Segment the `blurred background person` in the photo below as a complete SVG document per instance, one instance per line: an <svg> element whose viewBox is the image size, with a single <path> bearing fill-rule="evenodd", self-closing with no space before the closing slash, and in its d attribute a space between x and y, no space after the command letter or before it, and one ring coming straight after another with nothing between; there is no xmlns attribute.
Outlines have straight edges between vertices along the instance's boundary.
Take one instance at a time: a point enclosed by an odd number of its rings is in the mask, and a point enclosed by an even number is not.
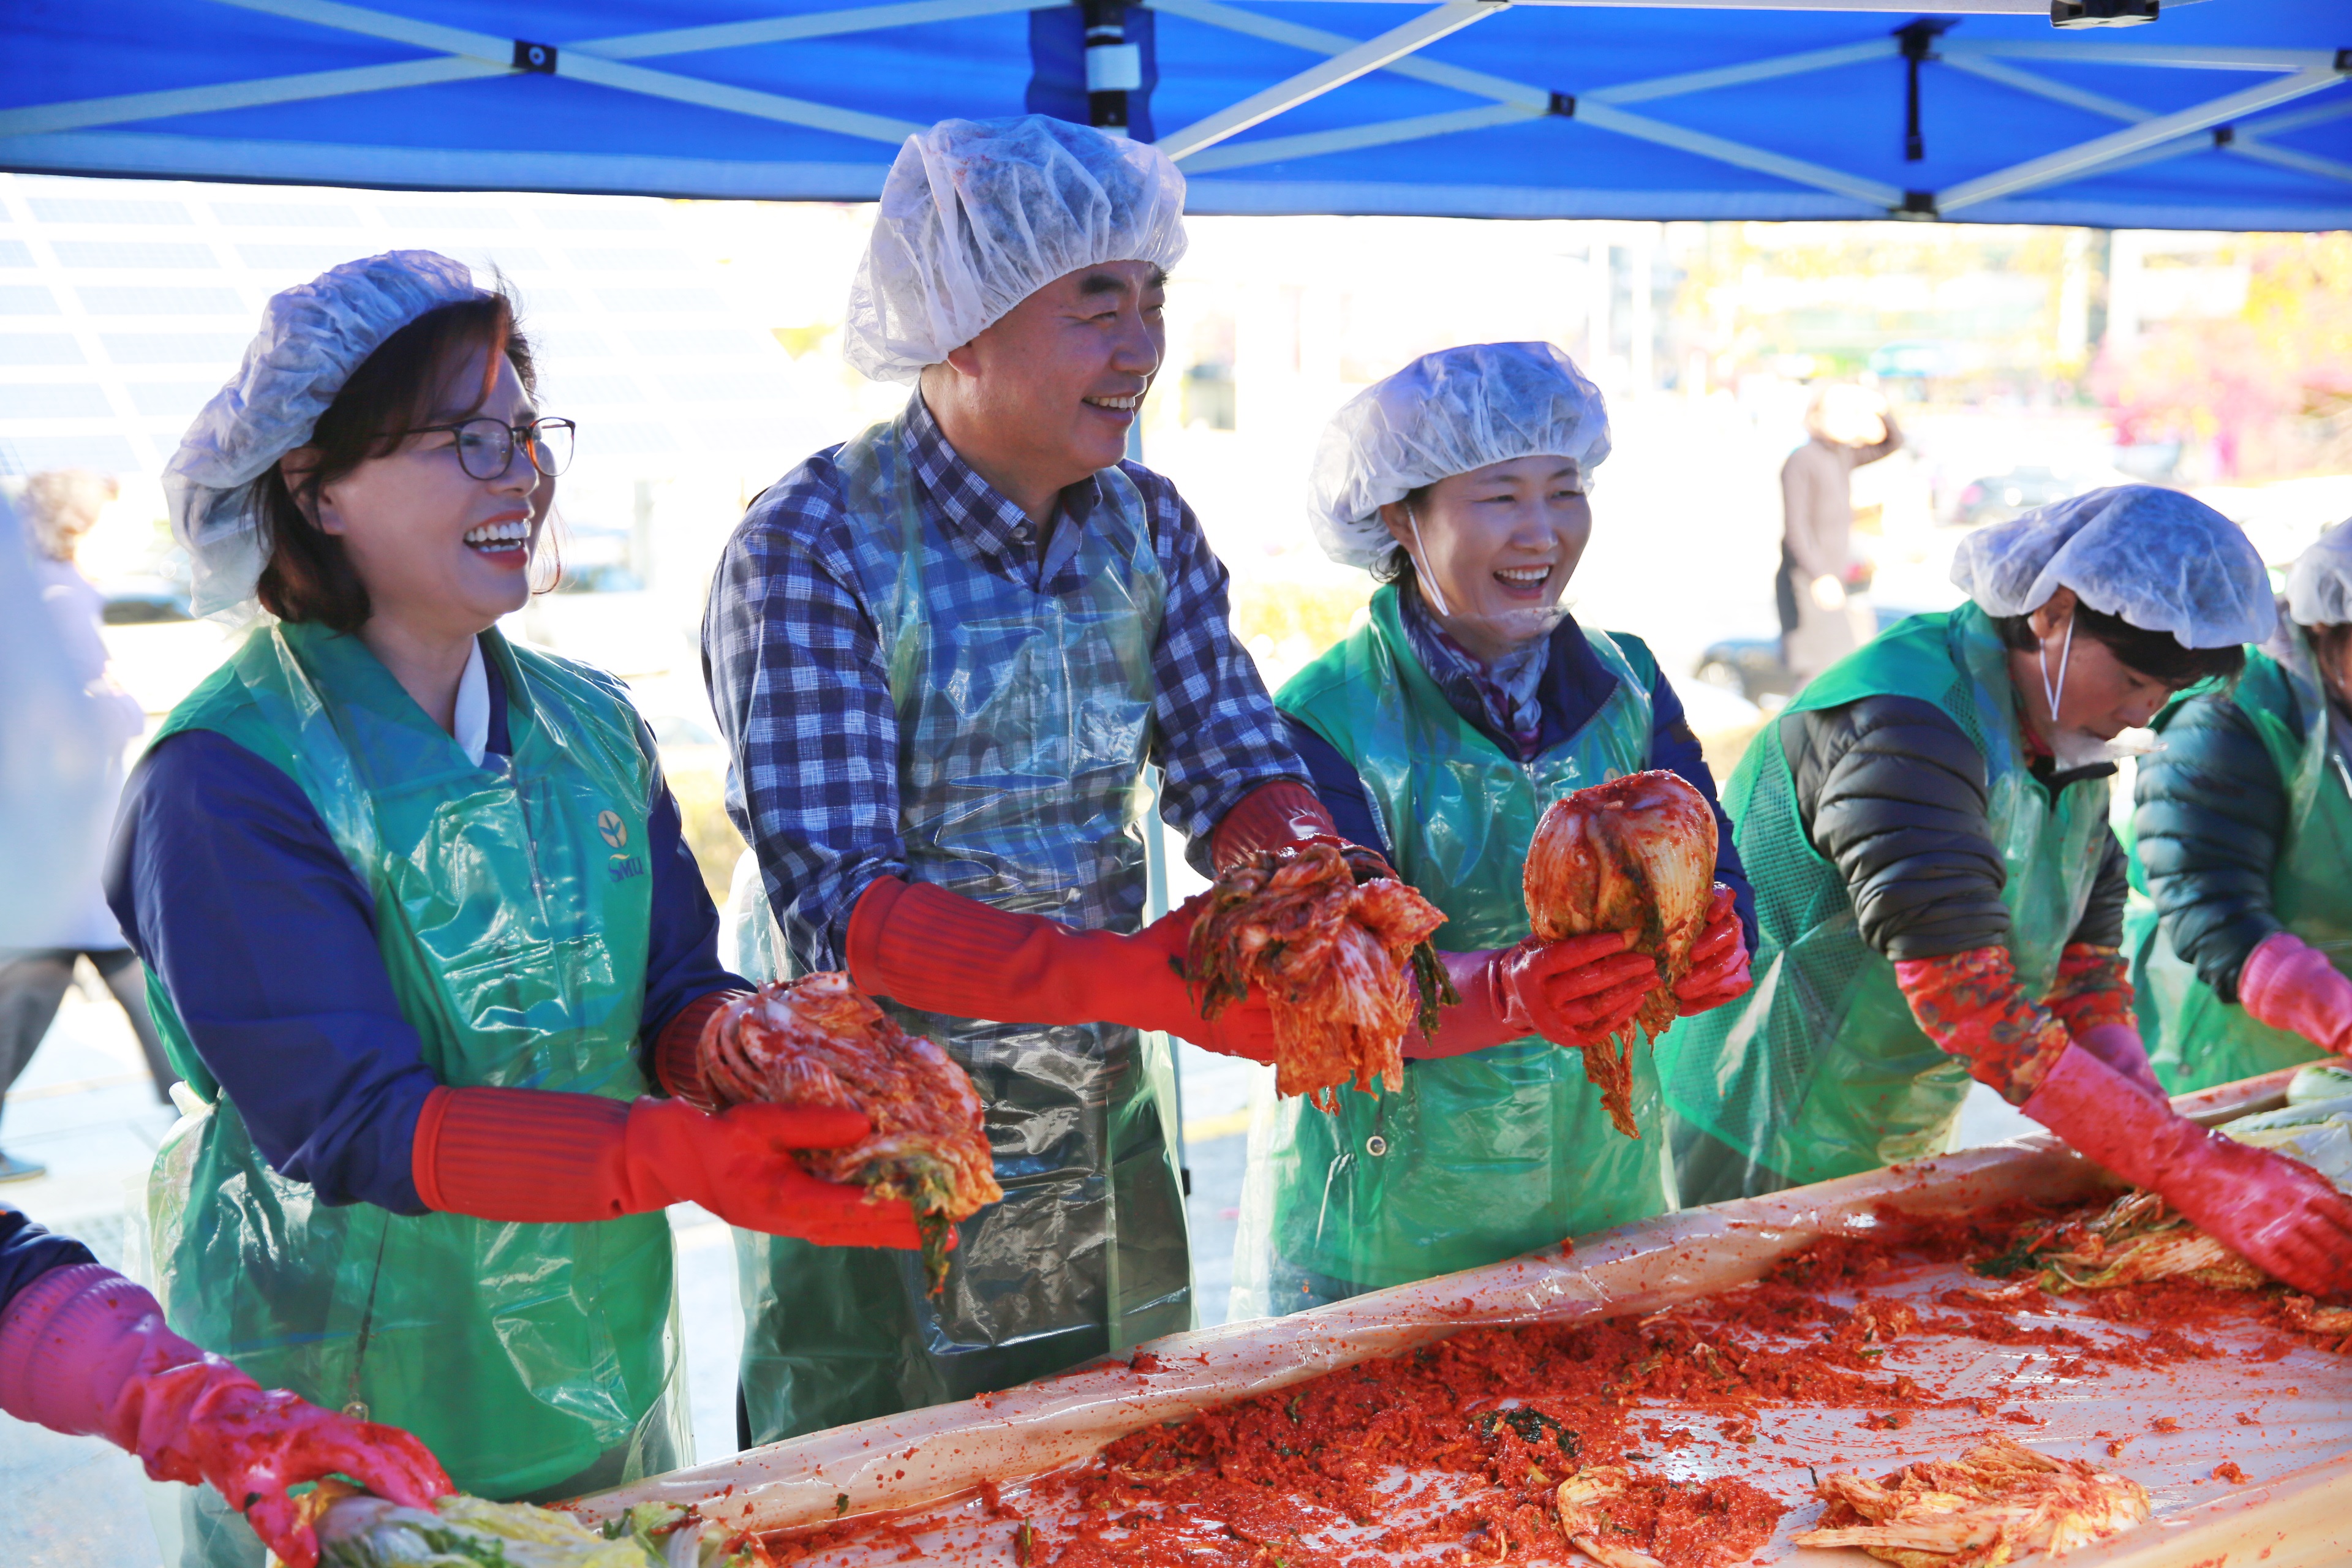
<svg viewBox="0 0 2352 1568"><path fill-rule="evenodd" d="M2336 524L2298 559L2287 582L2286 614L2234 684L2176 703L2155 721L2166 743L2137 765L2134 876L2154 902L2132 910L2127 935L2140 1026L2159 1079L2177 1095L2352 1049L2352 984L2342 970L2352 952L2352 790L2346 770L2352 749L2352 521Z"/></svg>
<svg viewBox="0 0 2352 1568"><path fill-rule="evenodd" d="M1781 567L1775 593L1782 632L1782 660L1801 684L1870 638L1875 629L1866 598L1870 567L1853 553L1852 470L1887 458L1904 443L1883 397L1859 386L1840 384L1823 387L1813 395L1805 419L1810 439L1789 456L1780 471L1784 520Z"/></svg>
<svg viewBox="0 0 2352 1568"><path fill-rule="evenodd" d="M49 1029L81 957L87 956L127 1015L163 1101L175 1079L147 1011L143 975L104 899L97 862L122 787L122 749L145 725L140 704L107 677L108 652L100 634L102 596L75 566L75 548L118 491L114 479L76 469L35 474L20 497L28 575L47 616L32 623L34 636L52 632L68 677L86 699L84 717L103 761L95 795L82 799L87 846L48 910L26 922L0 952L0 1098L23 1073ZM0 1182L27 1179L45 1173L42 1164L0 1152Z"/></svg>

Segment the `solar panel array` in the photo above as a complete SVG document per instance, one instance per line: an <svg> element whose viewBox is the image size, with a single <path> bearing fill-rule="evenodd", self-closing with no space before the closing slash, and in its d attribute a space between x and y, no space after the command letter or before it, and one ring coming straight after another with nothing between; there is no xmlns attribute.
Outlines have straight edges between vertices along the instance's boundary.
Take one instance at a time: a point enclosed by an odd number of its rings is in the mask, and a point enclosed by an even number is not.
<svg viewBox="0 0 2352 1568"><path fill-rule="evenodd" d="M814 353L796 363L769 328L838 315L837 292L777 311L713 255L706 235L672 204L647 198L397 193L0 176L0 472L76 467L130 476L158 474L195 412L235 370L268 296L341 261L397 247L431 247L506 278L520 296L542 365L542 405L580 420L582 469L656 476L715 466L764 480L863 419L844 417L837 353Z"/></svg>

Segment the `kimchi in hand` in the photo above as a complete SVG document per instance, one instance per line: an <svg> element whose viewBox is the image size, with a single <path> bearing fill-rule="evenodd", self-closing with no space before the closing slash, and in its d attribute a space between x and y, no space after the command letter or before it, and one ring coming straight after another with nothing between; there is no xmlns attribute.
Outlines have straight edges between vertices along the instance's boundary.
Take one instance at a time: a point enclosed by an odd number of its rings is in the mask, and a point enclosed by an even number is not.
<svg viewBox="0 0 2352 1568"><path fill-rule="evenodd" d="M1438 1004L1454 999L1427 939L1445 919L1371 851L1319 843L1299 849L1248 853L1221 874L1192 931L1185 973L1202 992L1201 1011L1208 1018L1256 986L1265 993L1273 1020L1279 1094L1312 1094L1321 1105L1344 1083L1368 1092L1377 1081L1391 1090L1402 1088L1402 1042L1408 1027L1434 1030Z"/></svg>
<svg viewBox="0 0 2352 1568"><path fill-rule="evenodd" d="M711 1087L730 1101L854 1108L869 1117L874 1132L850 1148L803 1151L797 1157L814 1176L866 1185L870 1200L907 1199L914 1208L932 1295L943 1289L953 1226L1004 1195L995 1179L982 1104L966 1073L931 1040L906 1033L842 973L826 971L732 999L709 1025L701 1058Z"/></svg>
<svg viewBox="0 0 2352 1568"><path fill-rule="evenodd" d="M1717 847L1716 819L1703 795L1678 775L1664 770L1638 773L1571 794L1549 805L1533 836L1523 879L1532 933L1545 942L1605 931L1631 933L1630 948L1653 959L1659 977L1626 1027L1611 1037L1577 1043L1584 1052L1588 1078L1599 1088L1618 1131L1639 1137L1631 1109L1631 1054L1637 1039L1662 1033L1681 1012L1675 987L1686 978L1709 913Z"/></svg>

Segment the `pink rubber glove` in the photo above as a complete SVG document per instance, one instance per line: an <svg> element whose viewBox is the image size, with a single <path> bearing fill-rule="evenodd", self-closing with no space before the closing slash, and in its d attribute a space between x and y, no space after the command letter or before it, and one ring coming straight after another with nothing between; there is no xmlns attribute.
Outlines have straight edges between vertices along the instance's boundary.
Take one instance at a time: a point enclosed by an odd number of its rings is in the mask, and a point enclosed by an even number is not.
<svg viewBox="0 0 2352 1568"><path fill-rule="evenodd" d="M2135 1089L2162 1102L2170 1098L2153 1071L2143 1041L2136 1026L2113 1023L2095 1026L2071 1036L2071 1044L2093 1056L2129 1081Z"/></svg>
<svg viewBox="0 0 2352 1568"><path fill-rule="evenodd" d="M1749 960L1733 892L1727 886L1716 884L1705 928L1693 950L1691 968L1674 988L1679 1016L1689 1016L1706 1011L1742 995L1751 985Z"/></svg>
<svg viewBox="0 0 2352 1568"><path fill-rule="evenodd" d="M315 1568L320 1547L287 1489L339 1474L403 1506L423 1508L454 1489L425 1447L405 1431L323 1410L286 1391L263 1392L247 1374L172 1332L150 1293L102 1266L89 1264L52 1270L21 1291L0 1318L0 1410L62 1433L100 1436L139 1457L152 1479L214 1486L289 1568Z"/></svg>
<svg viewBox="0 0 2352 1568"><path fill-rule="evenodd" d="M795 1151L852 1147L873 1131L867 1118L849 1109L748 1104L711 1115L677 1100L614 1100L597 1096L510 1088L443 1088L429 1094L412 1144L412 1169L419 1197L428 1208L515 1223L591 1223L693 1201L739 1227L803 1239L816 1245L916 1248L919 1241L910 1205L903 1200L868 1202L865 1188L813 1177L793 1156Z"/></svg>
<svg viewBox="0 0 2352 1568"><path fill-rule="evenodd" d="M2058 1056L2021 1110L2082 1153L2129 1183L2156 1192L2200 1229L2253 1264L2300 1290L2326 1297L2352 1289L2352 1204L2317 1172L2277 1153L2232 1141L2184 1119L2078 1043Z"/></svg>
<svg viewBox="0 0 2352 1568"><path fill-rule="evenodd" d="M1626 952L1630 932L1600 932L1546 943L1530 937L1509 948L1459 953L1440 952L1439 958L1462 1001L1443 1008L1434 1041L1409 1029L1402 1054L1416 1060L1452 1057L1536 1035L1569 1047L1604 1038L1628 1026L1643 997L1659 984L1656 963L1645 955Z"/></svg>
<svg viewBox="0 0 2352 1568"><path fill-rule="evenodd" d="M1190 933L1207 896L1198 896L1133 936L1071 928L1044 917L1009 912L930 885L884 878L869 885L853 912L846 943L849 973L860 989L921 1011L1010 1023L1060 1025L1104 1022L1166 1031L1213 1051L1265 1063L1273 1060L1273 1023L1264 995L1256 991L1204 1020L1182 971Z"/></svg>
<svg viewBox="0 0 2352 1568"><path fill-rule="evenodd" d="M2277 931L2256 946L2242 966L2238 982L2239 999L2249 1014L2268 1026L2298 1034L2320 1047L2337 1054L2352 1053L2352 984L2324 954L2287 931Z"/></svg>

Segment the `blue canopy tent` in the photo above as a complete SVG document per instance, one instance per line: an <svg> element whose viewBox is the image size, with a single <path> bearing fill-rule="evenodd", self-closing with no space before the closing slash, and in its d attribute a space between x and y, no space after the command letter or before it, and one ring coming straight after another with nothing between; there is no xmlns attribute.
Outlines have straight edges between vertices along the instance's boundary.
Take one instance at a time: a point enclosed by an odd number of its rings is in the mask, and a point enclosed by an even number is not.
<svg viewBox="0 0 2352 1568"><path fill-rule="evenodd" d="M1456 0L1432 7L1372 0L926 0L824 9L746 0L6 0L0 166L16 171L434 188L522 189L787 199L870 199L903 136L934 120L1045 110L1156 138L1190 174L1192 211L1675 219L1916 219L2246 229L2352 227L2352 5L2344 0L2168 0L2152 26L2054 30L2046 0L1962 0L1927 13L1885 9L1885 0L1783 0L1772 10L1705 0L1643 6ZM2058 0L2061 10L2154 10L2150 0Z"/></svg>

